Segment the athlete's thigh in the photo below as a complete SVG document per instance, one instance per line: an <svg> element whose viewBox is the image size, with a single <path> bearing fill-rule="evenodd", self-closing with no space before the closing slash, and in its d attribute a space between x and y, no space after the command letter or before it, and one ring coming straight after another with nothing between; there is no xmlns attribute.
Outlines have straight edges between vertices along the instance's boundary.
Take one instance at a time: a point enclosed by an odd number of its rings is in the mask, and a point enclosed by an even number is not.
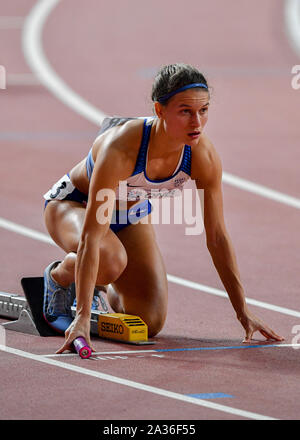
<svg viewBox="0 0 300 440"><path fill-rule="evenodd" d="M120 297L121 303L126 313L138 315L145 319L147 323L157 328L162 326L166 317L168 290L166 271L162 256L157 243L153 227L149 220L148 224L143 224L131 225L118 232L118 236L126 249L128 260L126 268L118 279L113 283L113 287Z"/></svg>
<svg viewBox="0 0 300 440"><path fill-rule="evenodd" d="M60 201L51 201L47 206L44 213L46 226L50 235L55 242L67 253L72 252L76 253L81 235L86 211L86 208L81 204L77 202L66 200ZM117 236L109 229L102 241L100 246L101 260L108 266L117 266L117 259L127 260L124 248ZM127 263L122 263L122 265Z"/></svg>
<svg viewBox="0 0 300 440"><path fill-rule="evenodd" d="M77 202L66 200L58 201L54 200L54 201L49 202L44 211L44 218L46 226L50 235L57 245L67 252L76 252L78 245L81 233L85 215L85 207L81 204Z"/></svg>

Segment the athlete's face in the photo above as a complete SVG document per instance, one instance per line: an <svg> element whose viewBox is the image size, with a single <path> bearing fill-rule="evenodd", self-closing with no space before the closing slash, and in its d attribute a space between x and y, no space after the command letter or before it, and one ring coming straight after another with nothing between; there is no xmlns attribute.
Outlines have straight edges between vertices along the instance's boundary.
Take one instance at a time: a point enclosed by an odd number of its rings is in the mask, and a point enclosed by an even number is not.
<svg viewBox="0 0 300 440"><path fill-rule="evenodd" d="M158 116L163 120L166 133L171 139L189 144L197 143L206 124L208 117L209 95L207 91L200 89L188 89L173 96L165 106L157 103L156 110Z"/></svg>

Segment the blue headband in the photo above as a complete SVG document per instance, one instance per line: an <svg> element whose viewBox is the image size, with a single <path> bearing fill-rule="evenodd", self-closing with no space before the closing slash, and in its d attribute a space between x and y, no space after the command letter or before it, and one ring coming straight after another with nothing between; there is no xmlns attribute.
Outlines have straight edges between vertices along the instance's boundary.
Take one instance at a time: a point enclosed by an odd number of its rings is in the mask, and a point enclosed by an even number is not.
<svg viewBox="0 0 300 440"><path fill-rule="evenodd" d="M180 88L161 97L157 99L158 102L163 103L173 96L188 89L195 88L203 88L208 89L207 85L203 83L193 83Z"/></svg>

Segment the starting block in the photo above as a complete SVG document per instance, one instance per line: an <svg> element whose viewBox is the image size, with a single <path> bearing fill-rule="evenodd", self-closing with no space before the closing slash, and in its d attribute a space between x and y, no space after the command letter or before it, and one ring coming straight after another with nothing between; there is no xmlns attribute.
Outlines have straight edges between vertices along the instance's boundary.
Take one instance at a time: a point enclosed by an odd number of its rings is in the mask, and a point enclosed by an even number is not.
<svg viewBox="0 0 300 440"><path fill-rule="evenodd" d="M128 343L139 344L149 344L148 337L148 328L144 321L140 317L126 314L116 313L108 314L99 315L98 322L98 332L99 336L103 338L112 339Z"/></svg>
<svg viewBox="0 0 300 440"><path fill-rule="evenodd" d="M54 330L45 320L43 316L43 301L44 281L43 277L21 278L21 283L25 296L0 292L0 317L4 317L15 321L3 323L3 327L9 330L41 336L57 336L59 333ZM131 315L116 313L109 313L107 305L100 292L95 288L94 295L98 296L102 310L91 310L91 334L107 339L136 345L155 344L155 341L148 341L148 328L146 324L140 317ZM72 303L76 296L75 285L73 283L71 288L72 296ZM71 307L73 317L75 317L76 311L76 307Z"/></svg>

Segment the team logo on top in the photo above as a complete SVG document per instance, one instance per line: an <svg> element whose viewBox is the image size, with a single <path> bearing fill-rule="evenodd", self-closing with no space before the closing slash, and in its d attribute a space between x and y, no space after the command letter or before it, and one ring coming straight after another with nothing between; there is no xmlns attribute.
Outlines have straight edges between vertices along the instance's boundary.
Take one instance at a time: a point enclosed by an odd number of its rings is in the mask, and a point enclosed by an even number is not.
<svg viewBox="0 0 300 440"><path fill-rule="evenodd" d="M179 178L176 178L174 182L175 187L178 187L182 185L182 184L187 180L183 177Z"/></svg>

